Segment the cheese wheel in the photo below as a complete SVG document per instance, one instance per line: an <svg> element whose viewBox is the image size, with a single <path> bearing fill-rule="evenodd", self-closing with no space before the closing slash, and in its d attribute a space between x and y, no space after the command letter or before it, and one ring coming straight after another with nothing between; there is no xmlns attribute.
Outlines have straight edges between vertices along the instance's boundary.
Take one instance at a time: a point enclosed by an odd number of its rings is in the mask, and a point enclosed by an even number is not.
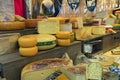
<svg viewBox="0 0 120 80"><path fill-rule="evenodd" d="M29 47L33 47L37 45L37 38L34 36L25 35L25 36L20 37L18 40L19 46L22 47L26 48Z"/></svg>
<svg viewBox="0 0 120 80"><path fill-rule="evenodd" d="M37 45L39 50L45 50L50 49L56 46L56 37L52 35L46 34L38 34L37 37Z"/></svg>
<svg viewBox="0 0 120 80"><path fill-rule="evenodd" d="M71 35L72 34L68 31L61 31L56 33L56 37L60 39L70 39Z"/></svg>
<svg viewBox="0 0 120 80"><path fill-rule="evenodd" d="M31 56L35 56L38 52L38 47L36 45L35 47L25 48L20 47L19 50L20 55L23 56L27 56L25 57L29 56L27 57Z"/></svg>
<svg viewBox="0 0 120 80"><path fill-rule="evenodd" d="M26 18L25 23L26 28L33 28L37 27L37 22L42 20L40 19L27 19Z"/></svg>
<svg viewBox="0 0 120 80"><path fill-rule="evenodd" d="M16 21L14 22L0 22L0 30L18 30L26 28L25 27L25 23L23 22Z"/></svg>
<svg viewBox="0 0 120 80"><path fill-rule="evenodd" d="M60 46L69 46L71 42L71 40L69 39L57 39L57 44Z"/></svg>

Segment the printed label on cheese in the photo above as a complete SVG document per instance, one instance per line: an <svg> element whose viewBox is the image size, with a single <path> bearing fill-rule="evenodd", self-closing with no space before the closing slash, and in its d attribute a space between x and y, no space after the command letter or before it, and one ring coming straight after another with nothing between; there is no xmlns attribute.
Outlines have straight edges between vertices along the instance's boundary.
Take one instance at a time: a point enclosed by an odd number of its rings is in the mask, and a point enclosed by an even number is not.
<svg viewBox="0 0 120 80"><path fill-rule="evenodd" d="M40 42L37 43L37 46L46 46L56 44L56 40L52 41Z"/></svg>
<svg viewBox="0 0 120 80"><path fill-rule="evenodd" d="M98 80L102 80L102 68L101 64L97 63L94 62L94 63L89 64L87 68L86 75L87 79L91 79L94 80L92 79Z"/></svg>

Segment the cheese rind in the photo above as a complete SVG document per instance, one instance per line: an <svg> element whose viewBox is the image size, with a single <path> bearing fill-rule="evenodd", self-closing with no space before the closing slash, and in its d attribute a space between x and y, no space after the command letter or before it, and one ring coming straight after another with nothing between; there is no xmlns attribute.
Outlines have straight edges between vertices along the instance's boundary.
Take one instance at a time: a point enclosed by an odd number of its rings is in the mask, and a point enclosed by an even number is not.
<svg viewBox="0 0 120 80"><path fill-rule="evenodd" d="M60 39L70 39L71 35L71 33L67 31L61 31L56 33L56 37Z"/></svg>
<svg viewBox="0 0 120 80"><path fill-rule="evenodd" d="M69 46L71 44L71 40L69 39L57 39L57 44L60 46Z"/></svg>

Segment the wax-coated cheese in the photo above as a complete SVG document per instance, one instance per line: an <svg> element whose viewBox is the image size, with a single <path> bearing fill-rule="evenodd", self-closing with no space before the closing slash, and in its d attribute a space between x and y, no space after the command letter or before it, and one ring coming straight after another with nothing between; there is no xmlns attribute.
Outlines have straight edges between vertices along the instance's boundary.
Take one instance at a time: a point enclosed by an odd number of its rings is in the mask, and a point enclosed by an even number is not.
<svg viewBox="0 0 120 80"><path fill-rule="evenodd" d="M22 47L26 47L24 48L29 47L33 47L37 45L37 38L33 36L26 35L21 37L18 39L19 46Z"/></svg>
<svg viewBox="0 0 120 80"><path fill-rule="evenodd" d="M38 33L47 34L55 34L60 31L60 27L59 20L42 20L44 21L39 21L38 24Z"/></svg>
<svg viewBox="0 0 120 80"><path fill-rule="evenodd" d="M56 37L60 39L70 39L71 35L72 34L68 31L60 31L56 33Z"/></svg>
<svg viewBox="0 0 120 80"><path fill-rule="evenodd" d="M50 49L56 46L56 37L52 35L46 34L38 34L37 37L37 45L40 51L41 50L45 50Z"/></svg>
<svg viewBox="0 0 120 80"><path fill-rule="evenodd" d="M31 56L35 56L38 52L38 47L36 45L35 47L25 48L20 47L19 50L20 55L23 56L29 56L27 57Z"/></svg>
<svg viewBox="0 0 120 80"><path fill-rule="evenodd" d="M57 44L60 46L69 46L71 44L71 40L69 39L57 39Z"/></svg>

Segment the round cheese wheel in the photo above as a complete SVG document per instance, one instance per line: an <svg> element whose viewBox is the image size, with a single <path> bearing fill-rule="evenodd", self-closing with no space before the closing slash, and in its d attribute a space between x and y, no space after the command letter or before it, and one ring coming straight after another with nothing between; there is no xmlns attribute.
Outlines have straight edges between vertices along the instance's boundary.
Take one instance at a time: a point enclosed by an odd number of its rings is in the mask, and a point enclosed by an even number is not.
<svg viewBox="0 0 120 80"><path fill-rule="evenodd" d="M23 56L27 56L25 57L29 56L27 57L31 56L35 56L38 52L38 47L36 46L34 47L24 48L20 47L19 50L20 55Z"/></svg>
<svg viewBox="0 0 120 80"><path fill-rule="evenodd" d="M34 36L25 35L25 36L20 37L18 40L19 46L24 48L33 47L37 45L37 38Z"/></svg>
<svg viewBox="0 0 120 80"><path fill-rule="evenodd" d="M60 46L69 46L71 42L71 40L69 39L57 39L57 44Z"/></svg>
<svg viewBox="0 0 120 80"><path fill-rule="evenodd" d="M37 45L39 50L45 50L50 49L56 46L56 37L52 35L46 34L38 34L37 37Z"/></svg>
<svg viewBox="0 0 120 80"><path fill-rule="evenodd" d="M0 22L0 30L18 30L26 28L25 27L25 23L23 22L16 21L14 22Z"/></svg>
<svg viewBox="0 0 120 80"><path fill-rule="evenodd" d="M33 28L37 27L37 22L42 20L40 19L27 19L26 18L25 23L26 28Z"/></svg>
<svg viewBox="0 0 120 80"><path fill-rule="evenodd" d="M72 34L68 31L60 31L56 33L56 37L60 39L70 39L71 35Z"/></svg>

